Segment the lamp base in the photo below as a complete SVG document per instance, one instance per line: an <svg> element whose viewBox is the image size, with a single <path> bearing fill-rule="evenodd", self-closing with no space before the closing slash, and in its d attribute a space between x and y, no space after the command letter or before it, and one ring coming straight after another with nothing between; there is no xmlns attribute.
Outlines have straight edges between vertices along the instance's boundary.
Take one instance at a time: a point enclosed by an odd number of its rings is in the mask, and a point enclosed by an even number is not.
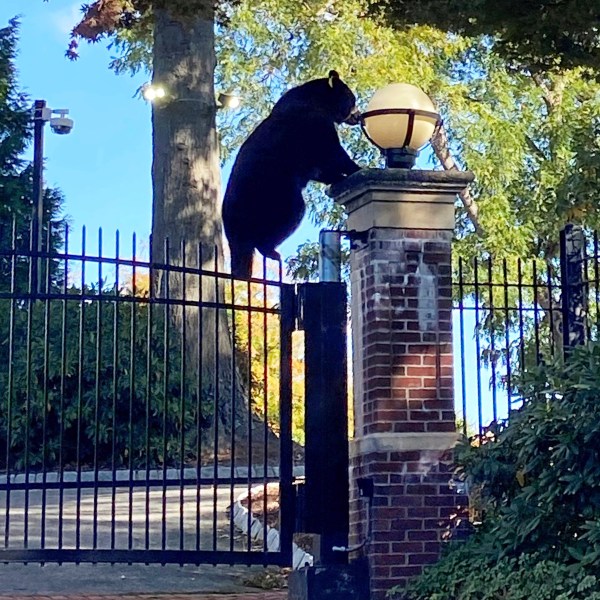
<svg viewBox="0 0 600 600"><path fill-rule="evenodd" d="M390 148L385 150L386 162L386 168L397 168L410 169L414 166L418 152L415 150L408 148Z"/></svg>

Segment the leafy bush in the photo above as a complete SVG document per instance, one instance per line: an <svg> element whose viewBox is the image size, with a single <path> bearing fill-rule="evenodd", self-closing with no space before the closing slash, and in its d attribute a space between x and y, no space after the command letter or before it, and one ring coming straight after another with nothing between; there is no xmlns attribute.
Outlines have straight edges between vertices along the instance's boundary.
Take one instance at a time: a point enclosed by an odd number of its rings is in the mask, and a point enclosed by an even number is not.
<svg viewBox="0 0 600 600"><path fill-rule="evenodd" d="M134 298L118 298L105 291L105 299L80 300L81 290L71 287L65 300L53 300L48 303L0 300L0 371L0 470L73 468L77 466L107 468L173 466L196 461L199 439L210 423L213 406L209 390L203 389L199 400L196 382L187 382L182 373L180 336L173 330L165 337L165 307L155 307L150 315L148 303L134 302ZM83 292L91 297L97 293L85 287Z"/></svg>
<svg viewBox="0 0 600 600"><path fill-rule="evenodd" d="M541 554L528 554L492 560L478 544L469 541L462 548L456 547L438 564L428 570L408 588L402 597L409 600L600 600L600 579L581 564L568 564L547 559Z"/></svg>
<svg viewBox="0 0 600 600"><path fill-rule="evenodd" d="M525 374L521 385L524 401L523 408L512 413L508 422L492 429L483 437L463 443L457 448L456 457L459 472L465 477L470 489L477 489L483 521L465 545L452 544L439 563L428 570L402 594L409 600L515 599L526 598L556 600L600 598L600 578L596 575L600 566L600 344L591 344L573 351L566 364L558 360Z"/></svg>

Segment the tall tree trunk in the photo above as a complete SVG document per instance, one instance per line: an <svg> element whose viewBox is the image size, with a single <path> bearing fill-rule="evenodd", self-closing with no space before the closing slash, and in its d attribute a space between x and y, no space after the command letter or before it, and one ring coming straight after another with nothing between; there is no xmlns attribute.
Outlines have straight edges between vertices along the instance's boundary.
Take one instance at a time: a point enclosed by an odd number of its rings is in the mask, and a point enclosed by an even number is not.
<svg viewBox="0 0 600 600"><path fill-rule="evenodd" d="M155 9L153 75L154 83L167 89L167 99L153 106L153 163L152 168L153 190L153 260L163 262L163 240L169 239L171 259L181 261L180 248L183 240L188 246L192 264L196 262L197 242L203 245L203 263L209 268L215 264L215 252L221 252L221 231L218 204L220 189L219 151L216 127L216 107L214 91L215 52L214 47L214 17L211 0L206 0L206 6L196 18L178 18L165 9Z"/></svg>
<svg viewBox="0 0 600 600"><path fill-rule="evenodd" d="M215 51L214 46L214 12L212 0L203 0L193 17L175 14L165 8L155 8L153 82L164 87L167 94L166 98L153 106L153 154L152 177L153 183L152 262L213 270L222 263L221 221L219 211L220 185L219 151L215 117L216 107L214 88ZM229 431L246 411L241 410L241 398L237 399L236 418L232 414L231 405L234 371L231 366L233 352L226 312L178 305L169 310L177 331L185 334L186 374L190 381L198 380L198 370L202 375L201 391L205 403L217 403L218 422L213 419L213 429L221 424ZM223 301L224 284L213 277L186 276L185 281L180 273L172 273L167 278L160 268L153 270L153 293L174 299L199 300L206 302ZM168 244L168 256L164 255L166 239Z"/></svg>

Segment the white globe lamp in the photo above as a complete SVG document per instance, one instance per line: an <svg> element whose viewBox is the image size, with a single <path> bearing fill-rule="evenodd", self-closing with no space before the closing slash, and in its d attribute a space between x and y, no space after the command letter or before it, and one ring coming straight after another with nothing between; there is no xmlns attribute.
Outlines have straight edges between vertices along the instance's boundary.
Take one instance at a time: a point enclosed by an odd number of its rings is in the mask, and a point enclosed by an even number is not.
<svg viewBox="0 0 600 600"><path fill-rule="evenodd" d="M386 167L391 168L413 168L419 149L429 142L440 122L440 116L430 98L418 86L402 83L395 83L380 89L374 94L366 110L362 115L363 130L370 141L382 150L386 157Z"/></svg>

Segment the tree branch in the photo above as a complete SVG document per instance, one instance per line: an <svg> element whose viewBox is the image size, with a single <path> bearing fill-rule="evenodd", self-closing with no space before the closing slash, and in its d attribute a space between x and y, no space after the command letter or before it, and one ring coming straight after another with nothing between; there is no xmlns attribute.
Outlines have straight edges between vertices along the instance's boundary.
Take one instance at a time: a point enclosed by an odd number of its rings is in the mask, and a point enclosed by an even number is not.
<svg viewBox="0 0 600 600"><path fill-rule="evenodd" d="M525 140L527 145L534 154L544 161L548 160L548 158L544 153L529 136L525 136Z"/></svg>
<svg viewBox="0 0 600 600"><path fill-rule="evenodd" d="M542 91L542 97L547 109L547 114L550 115L553 111L561 102L565 84L564 78L559 76L548 85L543 76L539 73L536 73L531 76L533 80Z"/></svg>
<svg viewBox="0 0 600 600"><path fill-rule="evenodd" d="M456 162L450 152L446 130L442 124L432 139L432 146L436 156L441 163L445 170L459 170ZM477 203L471 194L468 187L458 194L477 235L482 236L484 231L479 221L478 212L479 214L479 208Z"/></svg>

